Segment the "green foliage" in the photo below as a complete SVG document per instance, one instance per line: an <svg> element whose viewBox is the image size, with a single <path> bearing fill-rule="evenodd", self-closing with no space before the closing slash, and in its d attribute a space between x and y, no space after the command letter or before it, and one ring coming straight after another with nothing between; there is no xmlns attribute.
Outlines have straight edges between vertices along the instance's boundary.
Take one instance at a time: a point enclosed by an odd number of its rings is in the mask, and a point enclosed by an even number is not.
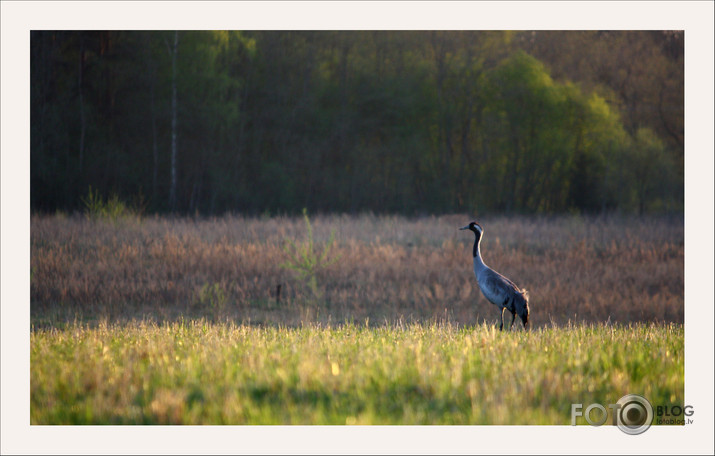
<svg viewBox="0 0 715 456"><path fill-rule="evenodd" d="M178 49L178 106L177 207L178 213L293 213L302 206L326 212L397 212L402 214L472 212L562 213L567 212L677 212L683 209L683 100L682 32L318 31L180 31ZM31 33L32 209L47 212L76 209L87 185L126 202L141 189L149 189L148 208L159 212L169 210L170 162L165 149L171 142L171 60L166 48L167 31L35 31ZM665 184L655 189L644 174L639 153L656 166L656 173ZM653 138L647 140L638 129L646 129ZM657 139L663 148L647 145Z"/></svg>
<svg viewBox="0 0 715 456"><path fill-rule="evenodd" d="M120 220L135 219L140 219L142 212L142 204L140 203L136 206L132 207L128 205L115 194L105 200L100 194L98 190L93 191L90 185L87 196L81 198L85 208L85 216L91 220L105 220L114 223ZM142 201L140 197L139 201Z"/></svg>
<svg viewBox="0 0 715 456"><path fill-rule="evenodd" d="M626 152L623 162L627 182L631 183L626 187L632 196L634 204L640 214L644 213L649 209L655 209L657 205L661 205L670 198L682 195L682 181L674 177L678 175L672 171L679 168L669 155L662 140L656 136L652 130L645 128L640 128L636 132L631 146Z"/></svg>
<svg viewBox="0 0 715 456"><path fill-rule="evenodd" d="M323 247L322 251L315 245L311 223L306 208L303 208L303 216L306 227L306 238L304 242L297 244L288 238L285 241L284 252L290 258L280 265L281 267L296 271L300 280L304 282L309 288L315 297L319 298L321 294L317 281L317 276L318 272L328 267L340 259L340 255L329 258L329 254L334 242L334 231L333 229L327 242Z"/></svg>
<svg viewBox="0 0 715 456"><path fill-rule="evenodd" d="M501 333L492 326L457 327L447 323L371 327L351 324L325 328L309 324L294 328L210 323L205 320L189 320L159 325L145 322L122 325L101 323L93 328L73 323L62 329L36 329L31 332L30 415L32 425L65 424L391 424L452 424L530 424L569 425L571 403L614 403L627 393L644 395L654 406L684 406L684 333L682 325L577 325Z"/></svg>
<svg viewBox="0 0 715 456"><path fill-rule="evenodd" d="M200 307L209 309L216 319L220 317L226 312L227 298L224 288L218 283L207 283L202 286L197 295L197 303Z"/></svg>

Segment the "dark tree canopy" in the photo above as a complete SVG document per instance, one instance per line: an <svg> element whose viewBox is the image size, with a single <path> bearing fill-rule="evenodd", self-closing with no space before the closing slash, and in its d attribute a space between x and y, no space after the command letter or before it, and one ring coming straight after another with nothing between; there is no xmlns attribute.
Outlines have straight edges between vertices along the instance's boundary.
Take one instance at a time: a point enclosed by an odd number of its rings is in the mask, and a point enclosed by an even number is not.
<svg viewBox="0 0 715 456"><path fill-rule="evenodd" d="M128 203L142 197L151 212L170 211L172 134L172 110L176 108L176 212L195 214L297 212L306 206L310 211L349 212L448 213L453 211L546 213L615 211L628 212L679 212L683 210L683 33L666 31L618 32L265 31L179 31L176 49L176 74L171 70L175 32L71 31L33 31L31 38L31 202L33 211L78 210L90 186L103 195L117 195ZM176 84L176 105L172 105L172 84Z"/></svg>

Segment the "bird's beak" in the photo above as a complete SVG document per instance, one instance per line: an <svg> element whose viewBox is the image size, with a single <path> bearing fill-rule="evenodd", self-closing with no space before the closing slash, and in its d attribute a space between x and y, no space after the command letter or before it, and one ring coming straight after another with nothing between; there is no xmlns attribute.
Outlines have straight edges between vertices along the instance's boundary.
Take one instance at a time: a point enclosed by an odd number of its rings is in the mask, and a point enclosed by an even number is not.
<svg viewBox="0 0 715 456"><path fill-rule="evenodd" d="M460 230L465 230L469 228L469 225L465 226L461 228L458 229Z"/></svg>

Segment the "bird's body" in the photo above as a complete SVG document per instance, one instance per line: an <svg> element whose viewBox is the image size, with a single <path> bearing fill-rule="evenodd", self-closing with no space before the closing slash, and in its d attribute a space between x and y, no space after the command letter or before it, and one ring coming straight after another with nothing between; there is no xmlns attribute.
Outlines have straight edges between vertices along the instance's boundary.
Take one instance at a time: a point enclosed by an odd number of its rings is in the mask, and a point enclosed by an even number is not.
<svg viewBox="0 0 715 456"><path fill-rule="evenodd" d="M474 273L481 291L485 298L500 309L500 330L503 330L503 314L505 309L512 313L511 327L513 325L516 314L520 316L525 329L528 327L529 308L528 301L528 292L521 289L510 280L487 266L484 262L481 255L480 246L483 230L481 226L475 222L471 222L470 224L460 229L468 229L475 233L476 238L473 249L473 261Z"/></svg>

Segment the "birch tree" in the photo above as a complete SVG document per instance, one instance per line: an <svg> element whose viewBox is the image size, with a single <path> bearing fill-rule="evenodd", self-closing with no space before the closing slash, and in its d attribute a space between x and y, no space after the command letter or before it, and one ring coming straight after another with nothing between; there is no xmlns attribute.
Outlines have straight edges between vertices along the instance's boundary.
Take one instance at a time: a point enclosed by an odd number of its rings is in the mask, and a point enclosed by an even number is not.
<svg viewBox="0 0 715 456"><path fill-rule="evenodd" d="M167 44L172 63L171 93L172 91L171 103L171 174L169 200L169 206L171 211L175 211L177 206L176 196L177 180L177 127L177 113L178 109L177 92L177 64L179 36L178 31L174 31L173 45Z"/></svg>

